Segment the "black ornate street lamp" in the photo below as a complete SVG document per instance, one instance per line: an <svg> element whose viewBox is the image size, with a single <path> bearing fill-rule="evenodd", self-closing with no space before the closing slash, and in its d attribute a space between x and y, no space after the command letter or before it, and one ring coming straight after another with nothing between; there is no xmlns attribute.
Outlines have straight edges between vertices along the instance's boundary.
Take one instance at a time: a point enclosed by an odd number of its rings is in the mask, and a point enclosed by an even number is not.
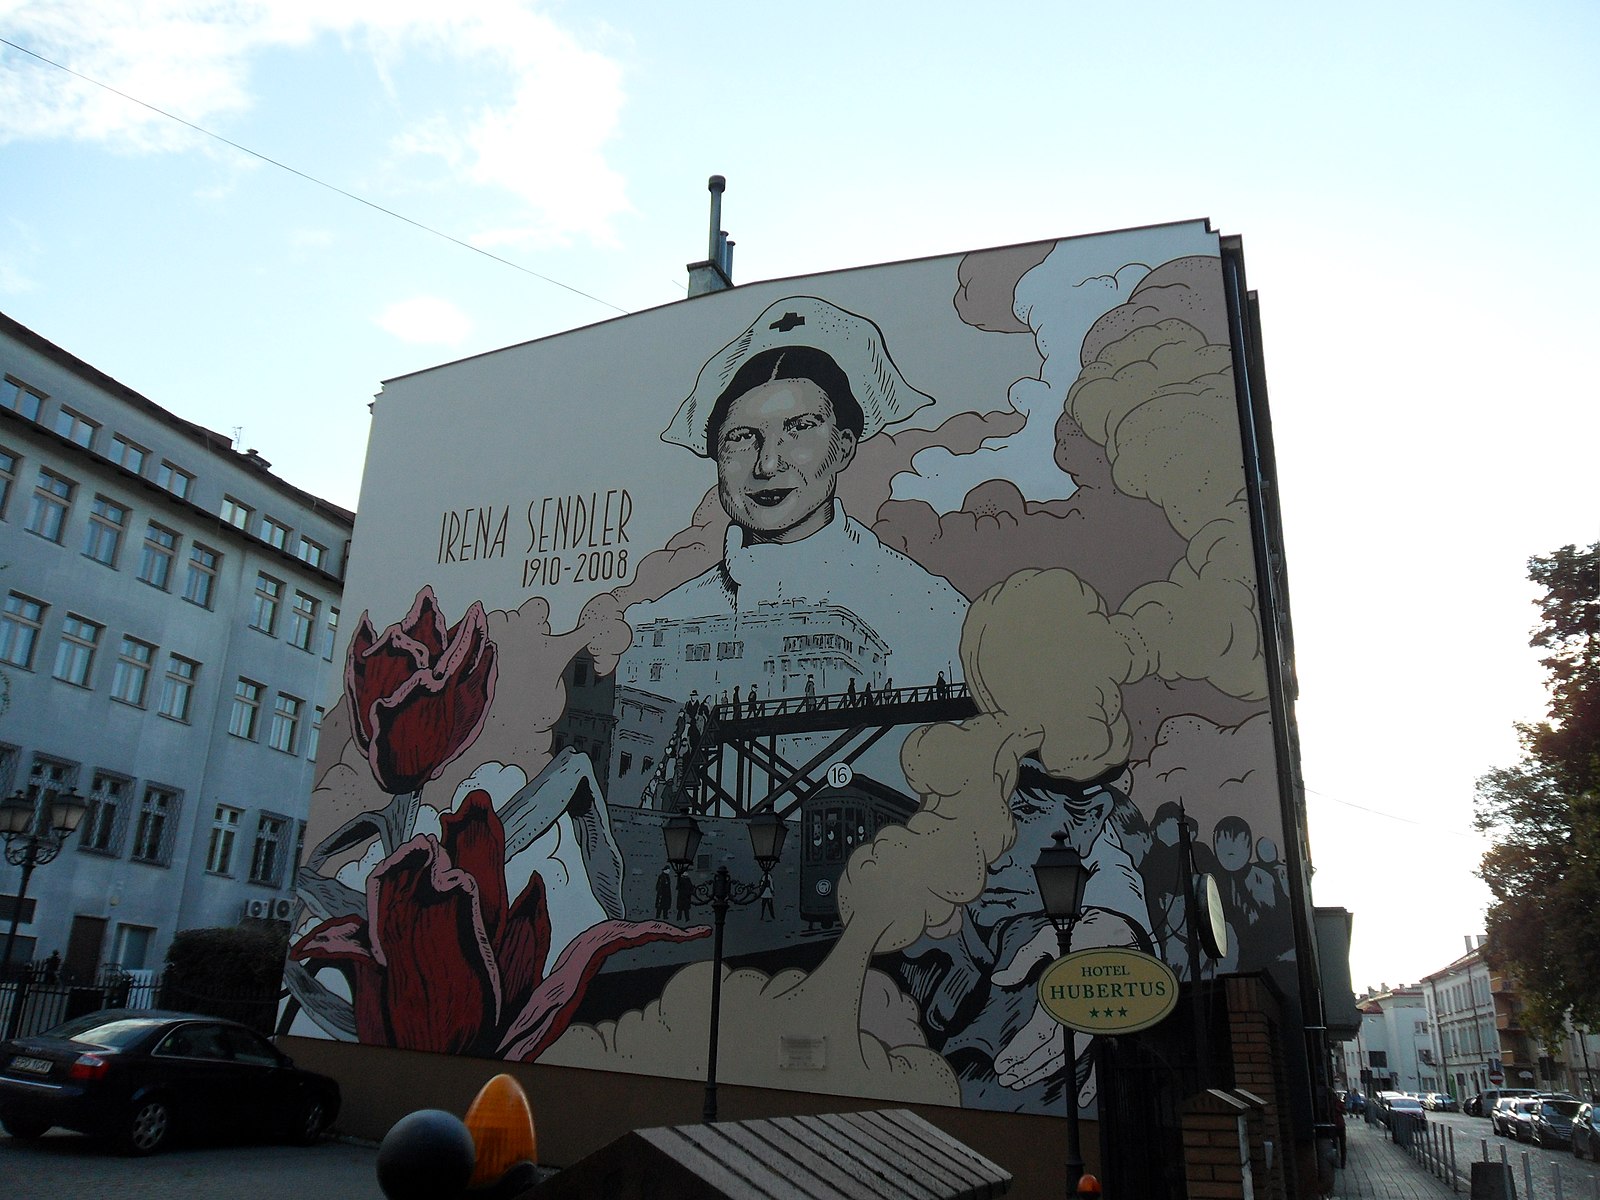
<svg viewBox="0 0 1600 1200"><path fill-rule="evenodd" d="M64 847L66 839L77 827L87 808L87 802L75 791L48 791L49 801L42 811L37 803L38 787L30 784L25 795L21 790L0 803L0 830L5 842L4 854L7 863L22 868L20 888L15 900L0 967L9 968L15 941L32 873L36 867L53 861ZM19 1028L24 996L20 981L7 1025L6 1038L14 1038Z"/></svg>
<svg viewBox="0 0 1600 1200"><path fill-rule="evenodd" d="M1072 930L1081 913L1086 886L1093 869L1086 865L1078 851L1068 844L1068 834L1064 831L1052 834L1053 844L1042 849L1034 866L1036 881L1045 912L1057 930L1059 952L1064 955L1070 952ZM1080 1140L1078 1089L1074 1030L1063 1026L1067 1128L1066 1195L1074 1197L1084 1172Z"/></svg>
<svg viewBox="0 0 1600 1200"><path fill-rule="evenodd" d="M770 873L780 859L787 830L786 822L769 808L747 821L754 857L762 872L762 880L754 886L733 880L725 864L718 867L711 880L693 886L694 902L711 904L714 915L713 967L703 1121L711 1124L717 1121L717 1073L721 980L726 914L731 904L747 905L757 900L770 881ZM663 828L667 859L681 879L693 863L703 833L694 819L685 809L667 821Z"/></svg>

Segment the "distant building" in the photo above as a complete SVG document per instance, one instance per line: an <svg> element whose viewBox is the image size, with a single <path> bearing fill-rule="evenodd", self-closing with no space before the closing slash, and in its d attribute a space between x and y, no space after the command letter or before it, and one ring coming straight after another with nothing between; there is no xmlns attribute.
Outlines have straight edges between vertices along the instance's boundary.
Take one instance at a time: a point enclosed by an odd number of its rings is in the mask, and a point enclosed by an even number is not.
<svg viewBox="0 0 1600 1200"><path fill-rule="evenodd" d="M1421 983L1435 1030L1435 1040L1428 1057L1441 1083L1431 1090L1445 1091L1463 1101L1486 1088L1497 1086L1532 1086L1518 1078L1504 1077L1499 1085L1490 1081L1490 1075L1498 1069L1503 1075L1516 1076L1516 1068L1505 1072L1492 975L1482 955L1481 937L1475 945L1470 937L1468 951L1443 969L1425 977Z"/></svg>
<svg viewBox="0 0 1600 1200"><path fill-rule="evenodd" d="M1425 998L1420 987L1397 987L1372 993L1357 999L1357 1006L1363 1015L1360 1031L1354 1043L1345 1043L1346 1077L1367 1093L1389 1090L1411 1092L1439 1090L1424 1083L1424 1072L1429 1069L1424 1061L1424 1053L1430 1045L1430 1028Z"/></svg>
<svg viewBox="0 0 1600 1200"><path fill-rule="evenodd" d="M0 316L0 664L10 703L0 717L0 794L31 788L41 806L53 791L74 789L90 803L83 821L54 862L38 868L19 907L20 869L0 864L0 939L19 913L14 961L61 954L66 972L82 979L109 962L130 970L159 969L173 934L183 928L288 919L322 713L314 701L328 692L352 513L286 483L256 451L236 452L229 437L186 421L8 318Z"/></svg>

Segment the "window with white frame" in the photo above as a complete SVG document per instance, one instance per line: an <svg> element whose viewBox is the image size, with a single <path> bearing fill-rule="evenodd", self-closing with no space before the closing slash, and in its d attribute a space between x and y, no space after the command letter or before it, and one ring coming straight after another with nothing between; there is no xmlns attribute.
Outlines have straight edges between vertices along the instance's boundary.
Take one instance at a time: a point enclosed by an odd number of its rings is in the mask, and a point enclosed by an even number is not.
<svg viewBox="0 0 1600 1200"><path fill-rule="evenodd" d="M53 542L60 543L75 488L74 482L45 468L41 468L32 499L25 527L28 531Z"/></svg>
<svg viewBox="0 0 1600 1200"><path fill-rule="evenodd" d="M233 852L243 810L218 803L215 809L210 835L206 868L209 873L227 875L231 873Z"/></svg>
<svg viewBox="0 0 1600 1200"><path fill-rule="evenodd" d="M46 395L34 388L11 376L0 377L0 405L32 421L38 421Z"/></svg>
<svg viewBox="0 0 1600 1200"><path fill-rule="evenodd" d="M97 770L93 776L93 783L87 809L80 823L79 850L112 856L119 853L133 786L132 781L125 777Z"/></svg>
<svg viewBox="0 0 1600 1200"><path fill-rule="evenodd" d="M299 541L297 552L297 556L310 565L319 569L324 567L327 553L326 547L306 537L302 536Z"/></svg>
<svg viewBox="0 0 1600 1200"><path fill-rule="evenodd" d="M138 580L164 591L169 589L173 566L179 542L179 534L153 521L148 523L138 574Z"/></svg>
<svg viewBox="0 0 1600 1200"><path fill-rule="evenodd" d="M17 592L11 592L6 597L3 614L0 618L0 662L27 670L32 670L34 658L40 637L47 606L39 601Z"/></svg>
<svg viewBox="0 0 1600 1200"><path fill-rule="evenodd" d="M14 488L19 459L16 454L0 446L0 519L4 519L9 506L9 501Z"/></svg>
<svg viewBox="0 0 1600 1200"><path fill-rule="evenodd" d="M53 673L55 678L76 686L89 687L94 657L103 627L74 614L69 614L64 621Z"/></svg>
<svg viewBox="0 0 1600 1200"><path fill-rule="evenodd" d="M313 717L307 733L305 751L306 757L314 762L319 749L321 728L325 715L324 707L316 706L313 712Z"/></svg>
<svg viewBox="0 0 1600 1200"><path fill-rule="evenodd" d="M108 457L114 463L133 473L141 475L149 454L147 449L132 442L120 434L114 434L111 439Z"/></svg>
<svg viewBox="0 0 1600 1200"><path fill-rule="evenodd" d="M110 961L126 972L141 971L150 966L150 951L156 930L151 927L122 923L118 923L113 941L113 953Z"/></svg>
<svg viewBox="0 0 1600 1200"><path fill-rule="evenodd" d="M290 754L294 753L303 704L300 699L279 692L275 698L274 707L268 734L268 743L271 748Z"/></svg>
<svg viewBox="0 0 1600 1200"><path fill-rule="evenodd" d="M160 715L179 722L188 722L199 664L176 654L170 654L167 670L163 680L162 693L158 709Z"/></svg>
<svg viewBox="0 0 1600 1200"><path fill-rule="evenodd" d="M184 599L208 609L213 605L215 588L221 557L219 553L198 543L192 543L185 584Z"/></svg>
<svg viewBox="0 0 1600 1200"><path fill-rule="evenodd" d="M297 590L294 595L289 617L288 640L292 646L309 652L316 625L318 604L315 598Z"/></svg>
<svg viewBox="0 0 1600 1200"><path fill-rule="evenodd" d="M95 433L99 430L99 425L73 410L63 407L57 413L54 424L55 431L63 437L84 448L91 448Z"/></svg>
<svg viewBox="0 0 1600 1200"><path fill-rule="evenodd" d="M263 516L260 527L260 538L276 549L285 549L291 532L288 527L268 516Z"/></svg>
<svg viewBox="0 0 1600 1200"><path fill-rule="evenodd" d="M270 813L261 813L258 818L258 826L253 850L250 877L251 882L278 887L281 882L286 847L285 842L288 829L288 818Z"/></svg>
<svg viewBox="0 0 1600 1200"><path fill-rule="evenodd" d="M138 814L130 857L137 861L164 866L170 862L172 845L179 814L179 794L174 790L152 784L146 786Z"/></svg>
<svg viewBox="0 0 1600 1200"><path fill-rule="evenodd" d="M96 495L92 503L86 532L83 552L85 556L114 568L128 514L127 508L101 495Z"/></svg>
<svg viewBox="0 0 1600 1200"><path fill-rule="evenodd" d="M158 486L181 499L188 499L194 480L194 475L164 459L156 471L156 482Z"/></svg>
<svg viewBox="0 0 1600 1200"><path fill-rule="evenodd" d="M284 585L281 581L262 573L258 573L250 623L251 627L270 635L275 633L276 619Z"/></svg>
<svg viewBox="0 0 1600 1200"><path fill-rule="evenodd" d="M112 699L139 707L144 707L150 673L157 647L125 635L121 640L118 659L115 665L112 687Z"/></svg>
<svg viewBox="0 0 1600 1200"><path fill-rule="evenodd" d="M244 678L237 679L229 723L229 734L248 740L256 740L263 685Z"/></svg>
<svg viewBox="0 0 1600 1200"><path fill-rule="evenodd" d="M253 511L251 507L230 496L225 496L220 509L220 515L223 521L240 529L244 530L248 528Z"/></svg>
<svg viewBox="0 0 1600 1200"><path fill-rule="evenodd" d="M337 607L330 606L324 631L322 649L322 657L327 661L332 661L337 635L340 611Z"/></svg>

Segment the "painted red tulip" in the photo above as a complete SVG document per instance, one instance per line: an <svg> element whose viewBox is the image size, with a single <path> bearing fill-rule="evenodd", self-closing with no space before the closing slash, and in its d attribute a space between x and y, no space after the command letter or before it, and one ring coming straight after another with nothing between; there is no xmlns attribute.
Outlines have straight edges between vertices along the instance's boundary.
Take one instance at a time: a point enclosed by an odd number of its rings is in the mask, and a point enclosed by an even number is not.
<svg viewBox="0 0 1600 1200"><path fill-rule="evenodd" d="M459 623L449 629L431 587L423 586L406 617L378 635L364 611L350 644L345 673L346 694L351 709L354 737L380 786L393 795L415 793L474 742L483 727L497 678L497 650L487 633L487 619L481 603L474 602Z"/></svg>
<svg viewBox="0 0 1600 1200"><path fill-rule="evenodd" d="M504 870L504 829L486 791L471 792L459 810L443 816L441 839L419 834L374 868L367 882L367 915L327 919L295 942L290 953L295 960L337 962L349 965L358 1037L362 1043L532 1062L566 1030L596 973L611 954L651 942L693 940L711 932L704 926L685 929L660 921L605 920L575 937L545 974L551 929L543 881L536 873L515 901L509 903Z"/></svg>

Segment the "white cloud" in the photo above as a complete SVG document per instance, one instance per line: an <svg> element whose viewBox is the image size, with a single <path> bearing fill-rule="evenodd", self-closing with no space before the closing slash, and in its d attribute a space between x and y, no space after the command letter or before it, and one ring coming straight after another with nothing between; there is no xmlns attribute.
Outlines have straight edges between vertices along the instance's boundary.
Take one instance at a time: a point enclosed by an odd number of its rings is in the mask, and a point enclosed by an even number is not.
<svg viewBox="0 0 1600 1200"><path fill-rule="evenodd" d="M226 132L224 117L251 108L251 67L266 53L291 50L328 36L343 38L348 53L366 53L384 88L396 95L409 77L399 68L410 54L461 68L474 83L470 101L453 89L409 101L411 110L433 111L390 143L401 159L436 155L450 171L452 187L464 178L513 202L526 219L495 217L498 229L478 236L479 244L547 244L578 236L611 243L611 219L628 209L622 177L605 161L605 145L615 134L625 97L621 67L523 0L462 0L443 8L431 0L345 0L335 5L306 0L0 0L7 37L63 65L191 122ZM19 139L92 141L126 152L167 152L194 148L200 135L122 97L7 48L0 78L0 144Z"/></svg>
<svg viewBox="0 0 1600 1200"><path fill-rule="evenodd" d="M394 337L411 344L456 346L461 344L471 332L471 321L463 311L445 299L429 296L419 296L389 304L375 319L376 324Z"/></svg>

